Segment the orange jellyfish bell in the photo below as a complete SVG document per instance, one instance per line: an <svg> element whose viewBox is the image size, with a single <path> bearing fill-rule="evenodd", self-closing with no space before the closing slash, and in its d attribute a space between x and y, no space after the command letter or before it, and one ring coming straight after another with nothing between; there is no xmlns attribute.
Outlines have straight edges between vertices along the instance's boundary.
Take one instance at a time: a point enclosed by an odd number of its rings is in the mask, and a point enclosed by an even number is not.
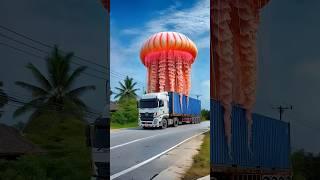
<svg viewBox="0 0 320 180"><path fill-rule="evenodd" d="M146 40L143 45L140 52L140 57L142 62L147 68L147 75L148 93L153 92L161 92L166 91L177 92L188 96L190 92L191 84L190 78L191 72L191 66L194 62L198 51L196 45L186 36L180 33L176 32L160 32L153 35Z"/></svg>

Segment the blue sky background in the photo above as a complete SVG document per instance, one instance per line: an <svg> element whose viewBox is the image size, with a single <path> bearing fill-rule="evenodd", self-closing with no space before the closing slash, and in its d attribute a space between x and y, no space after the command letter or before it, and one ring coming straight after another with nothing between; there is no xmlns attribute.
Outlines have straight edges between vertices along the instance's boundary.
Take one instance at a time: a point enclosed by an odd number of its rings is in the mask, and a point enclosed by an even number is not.
<svg viewBox="0 0 320 180"><path fill-rule="evenodd" d="M143 43L147 38L155 33L163 31L176 31L184 34L194 41L199 51L195 62L192 66L192 74L191 76L192 86L190 95L194 97L199 94L201 99L203 108L209 109L209 94L210 84L209 69L210 37L209 32L210 28L209 19L209 0L199 0L177 1L169 0L155 1L141 0L135 1L124 0L120 1L112 1L111 20L111 58L110 62L111 66L111 89L116 92L114 87L118 86L118 82L123 80L125 75L132 77L137 82L140 89L137 95L141 95L146 86L146 69L141 62L139 57L140 49Z"/></svg>

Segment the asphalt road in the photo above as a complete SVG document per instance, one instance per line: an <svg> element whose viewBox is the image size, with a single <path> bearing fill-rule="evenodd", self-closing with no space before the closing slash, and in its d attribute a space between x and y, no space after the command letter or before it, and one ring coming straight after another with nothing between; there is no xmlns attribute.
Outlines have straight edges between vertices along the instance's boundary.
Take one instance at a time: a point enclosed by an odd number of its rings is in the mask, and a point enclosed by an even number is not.
<svg viewBox="0 0 320 180"><path fill-rule="evenodd" d="M208 121L197 124L181 125L175 128L144 130L139 128L122 130L117 132L111 133L110 149L111 179L138 180L148 180L155 176L168 167L176 160L174 159L161 158L161 156L185 141L189 138L203 132L208 130L210 125Z"/></svg>

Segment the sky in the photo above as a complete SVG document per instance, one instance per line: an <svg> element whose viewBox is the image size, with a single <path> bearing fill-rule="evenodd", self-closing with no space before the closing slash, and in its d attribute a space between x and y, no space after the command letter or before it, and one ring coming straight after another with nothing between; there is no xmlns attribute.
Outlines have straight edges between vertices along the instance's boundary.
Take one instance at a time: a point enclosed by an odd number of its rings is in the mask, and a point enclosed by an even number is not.
<svg viewBox="0 0 320 180"><path fill-rule="evenodd" d="M295 150L304 147L307 151L320 152L320 144L318 140L320 139L320 108L319 104L320 100L320 70L320 53L319 49L320 35L320 24L319 20L320 14L320 1L314 0L305 1L301 0L282 0L280 1L272 0L262 11L260 22L258 48L259 53L258 66L258 76L257 101L255 111L272 117L279 118L279 113L271 107L282 105L293 105L293 110L284 112L283 120L291 123L292 147Z"/></svg>
<svg viewBox="0 0 320 180"><path fill-rule="evenodd" d="M111 1L112 6L111 15L111 56L110 60L111 74L111 88L116 93L115 87L119 86L118 82L123 80L126 75L133 78L138 84L138 95L142 95L144 89L146 89L146 69L141 62L139 55L142 44L154 33L166 31L173 31L182 33L189 37L196 45L198 49L198 55L192 67L191 78L191 89L190 96L194 97L201 94L200 98L202 107L209 110L210 99L209 95L210 85L210 70L209 66L210 40L209 7L210 5L209 0L199 0L177 1L170 0L154 1L143 0L137 1L127 1Z"/></svg>
<svg viewBox="0 0 320 180"><path fill-rule="evenodd" d="M261 12L258 47L259 52L257 98L255 112L276 118L280 115L272 107L282 104L293 105L293 110L284 112L283 120L291 122L292 144L293 150L303 148L307 151L320 152L320 143L316 140L320 139L320 118L319 114L320 90L320 53L319 49L320 33L320 0L284 0L278 1L272 0ZM209 7L205 0L177 1L170 1L166 0L158 1L136 0L137 1L111 0L111 75L113 86L126 75L132 75L137 81L141 81L142 87L145 83L145 67L141 64L138 56L141 44L148 36L156 32L170 29L182 32L188 36L196 43L199 49L199 55L193 66L192 77L193 86L191 94L202 94L202 101L204 105L209 94L208 88L209 84L208 67L209 58L208 49L209 43L208 38L209 24L207 24ZM99 1L61 0L24 0L2 0L0 4L0 25L9 27L33 38L51 44L57 44L66 51L72 51L77 55L102 65L106 63L107 47L106 20L105 22L106 13ZM0 44L0 80L4 82L4 89L11 94L18 95L27 99L31 95L13 83L18 80L35 82L30 73L24 66L29 62L34 63L41 71L45 72L45 62L39 59L16 51ZM97 88L94 92L90 92L83 97L90 107L98 112L102 110L105 104L105 83L103 79L84 75L80 79L79 84L94 84ZM12 113L16 107L9 105L4 108L5 113L0 119L1 123L13 124L21 120L26 122L27 116L12 119ZM0 37L0 41L46 57L39 52ZM101 77L105 76L91 68L100 69L90 64L86 64L90 67L87 72ZM34 43L27 42L39 48L45 48ZM1 29L0 32L16 37Z"/></svg>

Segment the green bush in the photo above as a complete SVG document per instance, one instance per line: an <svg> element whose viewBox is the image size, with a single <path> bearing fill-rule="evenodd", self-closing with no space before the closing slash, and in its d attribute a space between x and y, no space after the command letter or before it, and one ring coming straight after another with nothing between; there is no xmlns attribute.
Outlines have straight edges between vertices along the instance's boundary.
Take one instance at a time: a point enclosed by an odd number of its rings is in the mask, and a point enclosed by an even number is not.
<svg viewBox="0 0 320 180"><path fill-rule="evenodd" d="M83 170L76 166L80 163L74 158L68 158L64 157L58 158L53 158L45 155L43 156L26 156L22 157L15 161L0 161L1 170L0 173L0 179L5 178L5 180L58 180L81 179L85 180L90 178L88 173L83 172Z"/></svg>
<svg viewBox="0 0 320 180"><path fill-rule="evenodd" d="M296 180L318 180L320 176L320 154L314 154L303 151L305 150L300 150L295 152L294 152L291 157L292 166L293 174L293 179Z"/></svg>
<svg viewBox="0 0 320 180"><path fill-rule="evenodd" d="M202 109L201 112L201 120L210 120L210 111L205 109Z"/></svg>
<svg viewBox="0 0 320 180"><path fill-rule="evenodd" d="M125 98L127 99L123 99L118 102L118 109L117 111L112 113L111 116L111 122L113 123L124 124L138 122L138 112L137 103L136 99L132 98Z"/></svg>
<svg viewBox="0 0 320 180"><path fill-rule="evenodd" d="M26 137L46 151L46 153L42 155L23 156L15 160L8 161L4 160L0 161L0 179L11 180L71 180L73 179L82 180L90 179L91 173L91 157L89 148L85 145L85 122L70 116L53 113L42 115L37 118L30 121L24 130Z"/></svg>

